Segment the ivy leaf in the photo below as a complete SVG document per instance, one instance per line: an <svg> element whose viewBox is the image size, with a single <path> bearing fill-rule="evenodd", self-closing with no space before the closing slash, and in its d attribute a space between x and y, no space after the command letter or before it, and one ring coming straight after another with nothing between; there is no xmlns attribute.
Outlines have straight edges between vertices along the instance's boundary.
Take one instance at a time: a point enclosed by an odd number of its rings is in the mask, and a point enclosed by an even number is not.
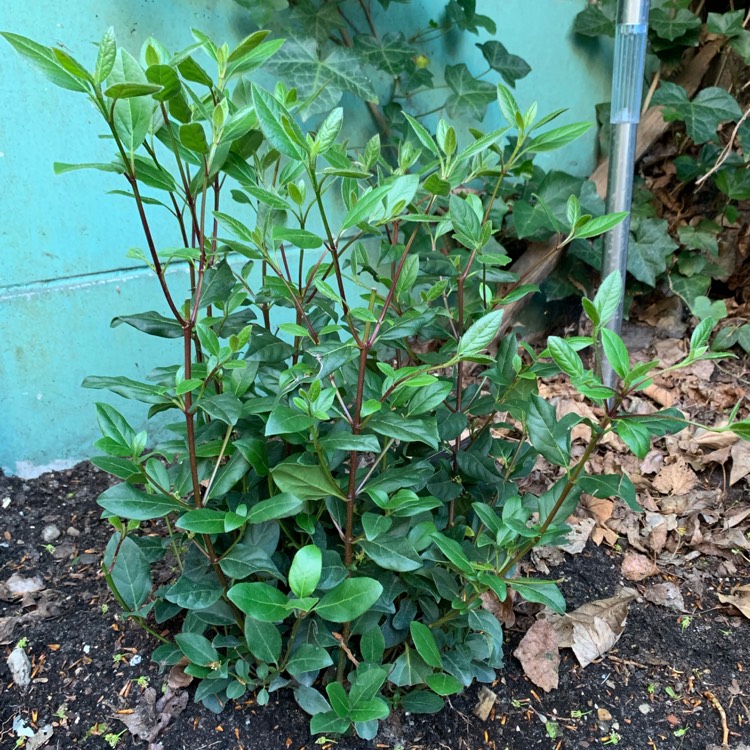
<svg viewBox="0 0 750 750"><path fill-rule="evenodd" d="M656 283L657 276L665 272L667 265L667 258L679 247L668 234L666 221L658 219L644 219L639 222L636 230L630 241L628 254L627 269L635 278L653 287Z"/></svg>
<svg viewBox="0 0 750 750"><path fill-rule="evenodd" d="M288 0L234 0L243 8L247 9L254 22L262 28L264 26L278 16L279 12L284 11L289 5Z"/></svg>
<svg viewBox="0 0 750 750"><path fill-rule="evenodd" d="M337 47L324 57L321 56L318 46L314 39L298 39L287 42L266 65L266 69L297 88L300 99L304 102L303 112L305 117L332 110L339 102L344 92L349 93L360 99L374 103L378 103L378 98L370 81L363 69L361 57L354 51L343 47Z"/></svg>
<svg viewBox="0 0 750 750"><path fill-rule="evenodd" d="M615 23L613 19L606 15L599 5L589 4L584 10L577 14L574 23L573 29L575 33L591 37L605 36L614 37L615 33Z"/></svg>
<svg viewBox="0 0 750 750"><path fill-rule="evenodd" d="M484 117L488 104L496 98L496 89L492 84L474 78L464 63L452 66L446 66L444 75L446 84L452 92L445 102L446 113L451 117L470 117L481 121Z"/></svg>
<svg viewBox="0 0 750 750"><path fill-rule="evenodd" d="M666 122L677 120L684 121L688 135L698 144L716 139L718 125L726 121L736 121L742 116L742 112L736 100L724 89L717 87L708 87L699 92L691 102L684 88L673 83L663 82L653 98L653 103L664 105L663 117Z"/></svg>
<svg viewBox="0 0 750 750"><path fill-rule="evenodd" d="M673 13L668 12L662 8L653 8L649 16L649 27L662 39L673 41L692 31L700 29L702 20L688 9L682 8Z"/></svg>
<svg viewBox="0 0 750 750"><path fill-rule="evenodd" d="M519 56L509 53L505 46L498 41L494 40L476 45L482 52L485 59L492 69L499 73L507 84L512 87L515 87L515 82L525 77L531 72L531 68L525 60Z"/></svg>
<svg viewBox="0 0 750 750"><path fill-rule="evenodd" d="M474 34L478 34L480 28L484 28L493 36L496 32L496 24L490 17L476 13L476 0L450 0L446 9L446 14L449 21L456 24L461 31L468 31Z"/></svg>
<svg viewBox="0 0 750 750"><path fill-rule="evenodd" d="M395 77L402 73L410 62L412 58L416 56L417 50L412 44L407 41L402 32L388 32L378 39L372 36L358 35L355 39L355 43L366 62Z"/></svg>

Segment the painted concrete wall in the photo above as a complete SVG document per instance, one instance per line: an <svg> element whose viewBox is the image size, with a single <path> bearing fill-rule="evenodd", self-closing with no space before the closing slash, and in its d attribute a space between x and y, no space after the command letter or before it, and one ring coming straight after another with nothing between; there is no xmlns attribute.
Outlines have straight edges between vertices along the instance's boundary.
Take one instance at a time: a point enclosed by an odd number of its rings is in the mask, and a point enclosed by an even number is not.
<svg viewBox="0 0 750 750"><path fill-rule="evenodd" d="M30 68L3 41L0 51L3 108L0 118L0 174L4 187L0 200L2 263L0 270L0 339L4 344L0 358L0 467L5 472L30 476L47 469L68 465L91 454L97 431L92 403L108 399L104 392L80 389L85 375L124 375L142 379L155 364L165 363L164 343L122 326L111 330L108 323L114 315L162 307L157 282L124 256L128 248L144 245L129 199L105 194L121 186L112 174L77 172L55 177L52 162L109 161L112 145L96 137L102 132L97 115L82 96L55 88ZM190 27L200 28L219 41L237 42L249 30L241 8L231 0L180 0L176 3L151 0L36 0L6 0L0 4L0 28L28 36L47 44L60 44L88 63L94 63L95 43L110 24L115 27L119 43L137 55L143 40L152 34L173 50L191 44ZM538 99L541 113L560 107L570 107L569 121L594 119L594 105L608 98L610 72L607 49L579 43L571 35L572 20L586 0L478 0L478 10L497 18L499 40L530 63L534 72L518 84L517 95L522 106ZM437 62L465 62L475 72L486 67L472 35L450 35L425 47L425 53ZM582 175L592 172L595 156L594 131L562 155L546 156L541 166L553 166ZM419 0L410 6L390 5L388 23L404 31L421 27L436 5L432 0ZM110 398L135 424L142 423L145 409ZM363 110L352 104L362 142L370 124ZM486 129L499 126L499 117L491 110L484 122ZM167 230L156 223L157 238Z"/></svg>

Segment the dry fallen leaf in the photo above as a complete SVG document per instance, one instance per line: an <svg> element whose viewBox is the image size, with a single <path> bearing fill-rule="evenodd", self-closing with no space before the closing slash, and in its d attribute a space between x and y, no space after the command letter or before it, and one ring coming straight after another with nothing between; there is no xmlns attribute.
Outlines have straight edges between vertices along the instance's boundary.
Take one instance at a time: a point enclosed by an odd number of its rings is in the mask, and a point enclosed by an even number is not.
<svg viewBox="0 0 750 750"><path fill-rule="evenodd" d="M679 588L673 583L669 582L667 583L655 584L647 588L644 594L644 598L649 602L675 610L679 612L685 612L686 610L683 598Z"/></svg>
<svg viewBox="0 0 750 750"><path fill-rule="evenodd" d="M730 454L733 462L730 477L730 486L735 484L750 473L750 442L744 441L739 441L732 446Z"/></svg>
<svg viewBox="0 0 750 750"><path fill-rule="evenodd" d="M527 632L514 652L514 656L520 661L525 674L533 683L548 692L558 687L560 658L557 640L557 633L549 621L541 619L535 622Z"/></svg>
<svg viewBox="0 0 750 750"><path fill-rule="evenodd" d="M697 483L697 476L684 459L680 457L675 461L661 469L653 481L653 487L659 492L666 495L684 495L694 489Z"/></svg>
<svg viewBox="0 0 750 750"><path fill-rule="evenodd" d="M583 667L603 654L616 643L623 631L627 616L629 603L638 596L636 591L624 587L613 597L587 603L573 612L562 615L549 615L545 617L550 623L557 633L559 647L571 647Z"/></svg>
<svg viewBox="0 0 750 750"><path fill-rule="evenodd" d="M744 616L750 619L750 585L742 585L733 589L734 595L726 595L718 594L719 601L726 604L731 604L741 611Z"/></svg>
<svg viewBox="0 0 750 750"><path fill-rule="evenodd" d="M566 535L567 543L559 547L570 554L578 554L583 551L590 536L593 528L597 523L594 519L587 518L585 519L576 519L576 522L570 524L571 531Z"/></svg>
<svg viewBox="0 0 750 750"><path fill-rule="evenodd" d="M114 717L125 725L130 733L136 738L152 742L166 727L172 719L182 713L188 703L188 693L184 691L175 691L169 690L157 700L157 694L154 688L149 687L142 694L134 711L128 714L115 713Z"/></svg>
<svg viewBox="0 0 750 750"><path fill-rule="evenodd" d="M185 673L184 668L190 663L184 656L183 659L171 668L168 677L168 686L170 690L177 690L186 687L192 683L193 677Z"/></svg>
<svg viewBox="0 0 750 750"><path fill-rule="evenodd" d="M23 597L24 595L37 593L43 590L46 586L40 576L25 577L17 573L13 573L4 584L0 583L0 599L8 601Z"/></svg>
<svg viewBox="0 0 750 750"><path fill-rule="evenodd" d="M640 581L648 577L658 574L659 570L656 564L646 556L633 552L627 552L624 556L621 568L622 573L625 578L630 581Z"/></svg>

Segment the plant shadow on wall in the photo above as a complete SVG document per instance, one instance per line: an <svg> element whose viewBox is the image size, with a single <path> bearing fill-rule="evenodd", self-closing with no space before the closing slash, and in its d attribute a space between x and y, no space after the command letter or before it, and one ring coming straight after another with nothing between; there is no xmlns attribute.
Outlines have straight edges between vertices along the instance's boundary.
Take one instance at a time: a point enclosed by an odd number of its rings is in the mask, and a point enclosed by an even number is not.
<svg viewBox="0 0 750 750"><path fill-rule="evenodd" d="M295 116L296 93L279 84L273 94L246 81L246 75L278 51L280 43L255 32L232 50L195 31L196 44L174 56L150 39L144 49L145 68L117 45L111 30L103 38L91 73L65 52L7 32L3 36L53 83L87 95L104 120L117 152L112 163L58 166L58 172L85 166L121 174L144 231L147 249L129 253L151 269L162 290L168 315L153 311L114 318L150 335L183 341L182 360L156 368L146 383L122 377L91 377L86 384L148 405L148 415L175 414L171 439L153 445L109 404L96 405L102 436L94 463L122 480L98 499L114 529L101 570L125 613L161 641L153 658L200 680L194 697L215 712L252 690L262 706L272 692L288 686L318 733L355 732L370 739L393 708L432 713L475 680L492 682L503 663L503 634L497 618L481 605L518 596L562 612L565 604L554 581L518 577L517 564L533 547L559 542L582 491L601 497L618 496L637 508L635 489L626 475L589 475L585 465L604 436L613 431L641 458L654 437L678 431L687 423L675 408L645 416L627 412L629 395L647 386L655 374L719 355L707 349L711 318L697 326L685 361L662 369L656 361L631 365L623 342L605 328L623 291L616 275L605 279L593 300L583 300L594 334L566 340L552 337L540 355L502 331L502 305L530 292L502 269L509 259L493 237L511 209L499 197L525 189L534 153L564 146L584 131L580 124L547 127L559 113L537 119L535 105L523 114L507 88L497 87L497 103L509 127L481 135L461 151L454 128L441 120L435 138L412 117L393 168L383 159L377 137L357 151L341 143L342 109L331 110L315 134L303 132ZM570 415L558 421L554 406L538 395L538 382L564 372L593 407L597 421ZM587 241L621 221L622 215L591 217L573 195L563 209L561 244ZM557 480L539 497L523 490L523 480L540 459L557 468ZM578 353L602 351L620 378L614 389L606 388ZM175 247L156 246L148 217L166 210L175 220ZM190 289L177 293L165 275L177 262L189 266ZM571 429L583 420L592 430L583 454L571 453ZM750 423L735 421L736 409L724 427L750 437ZM470 186L484 179L494 186L482 200ZM332 214L332 196L340 196L344 211ZM214 77L194 58L206 54ZM552 211L540 198L535 210Z"/></svg>

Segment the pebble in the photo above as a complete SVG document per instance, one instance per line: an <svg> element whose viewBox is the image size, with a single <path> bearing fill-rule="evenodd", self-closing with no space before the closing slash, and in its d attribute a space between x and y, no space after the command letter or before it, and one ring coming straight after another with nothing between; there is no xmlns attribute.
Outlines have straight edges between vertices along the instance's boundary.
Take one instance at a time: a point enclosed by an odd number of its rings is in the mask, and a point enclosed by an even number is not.
<svg viewBox="0 0 750 750"><path fill-rule="evenodd" d="M10 506L11 502L11 498L10 497L6 497L1 500L2 507L3 509L7 509Z"/></svg>
<svg viewBox="0 0 750 750"><path fill-rule="evenodd" d="M638 706L638 710L643 714L645 715L649 714L652 710L651 706L647 703L643 703Z"/></svg>
<svg viewBox="0 0 750 750"><path fill-rule="evenodd" d="M23 690L26 690L31 680L31 664L25 651L19 647L15 647L7 659L7 665L10 671L14 683Z"/></svg>
<svg viewBox="0 0 750 750"><path fill-rule="evenodd" d="M45 543L51 543L58 539L61 535L61 530L54 524L49 524L43 528L42 533L42 538Z"/></svg>
<svg viewBox="0 0 750 750"><path fill-rule="evenodd" d="M140 655L136 654L131 658L129 662L129 666L133 667L138 665L142 663L142 658Z"/></svg>
<svg viewBox="0 0 750 750"><path fill-rule="evenodd" d="M79 536L81 532L79 530L72 526L71 526L66 530L66 534L71 537L77 537Z"/></svg>
<svg viewBox="0 0 750 750"><path fill-rule="evenodd" d="M612 716L610 712L605 708L597 708L597 714L598 720L604 722L608 722L612 720Z"/></svg>

